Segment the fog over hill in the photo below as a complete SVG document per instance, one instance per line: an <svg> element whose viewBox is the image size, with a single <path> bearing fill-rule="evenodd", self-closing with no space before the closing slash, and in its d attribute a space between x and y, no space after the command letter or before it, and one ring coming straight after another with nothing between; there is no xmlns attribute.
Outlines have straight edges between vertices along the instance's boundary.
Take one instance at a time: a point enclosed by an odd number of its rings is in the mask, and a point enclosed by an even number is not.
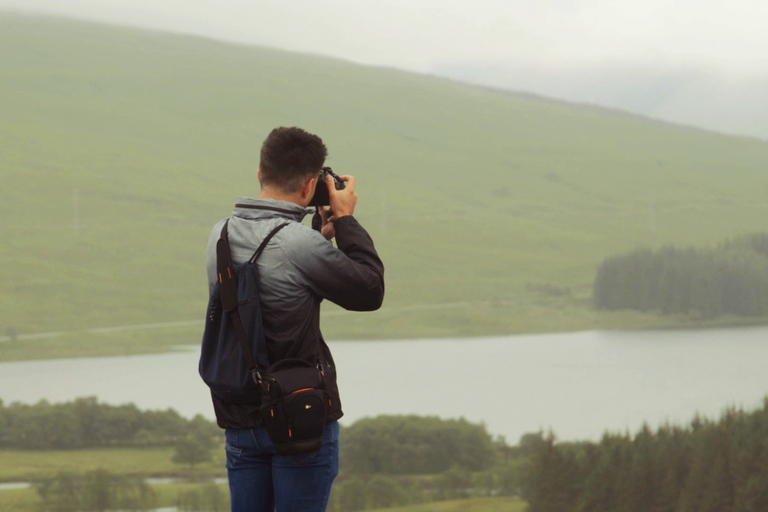
<svg viewBox="0 0 768 512"><path fill-rule="evenodd" d="M768 139L768 36L761 22L768 14L768 4L755 0L714 0L692 6L660 0L566 0L506 2L479 0L469 3L452 0L379 0L362 3L349 0L260 2L229 0L212 3L177 0L0 0L0 8L43 13L183 33L298 52L330 56L362 64L395 68L514 91L529 92L566 101L610 107L658 119L724 133Z"/></svg>
<svg viewBox="0 0 768 512"><path fill-rule="evenodd" d="M470 63L440 65L435 68L434 74L466 82L523 92L529 92L562 100L614 108L653 118L728 134L741 135L768 140L768 74L749 76L741 74L726 75L711 69L692 67L678 68L617 62L608 64L549 68L545 66L477 66Z"/></svg>

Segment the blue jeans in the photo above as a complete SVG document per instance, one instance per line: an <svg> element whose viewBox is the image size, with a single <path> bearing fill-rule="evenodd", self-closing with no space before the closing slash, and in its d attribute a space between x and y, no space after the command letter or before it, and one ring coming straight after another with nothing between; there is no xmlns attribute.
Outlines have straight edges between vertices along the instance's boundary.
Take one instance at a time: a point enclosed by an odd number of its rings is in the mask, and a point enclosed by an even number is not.
<svg viewBox="0 0 768 512"><path fill-rule="evenodd" d="M228 476L231 496L232 512L324 512L327 506L332 484L339 471L339 424L334 421L326 425L322 447L319 451L295 456L278 455L265 429L226 430L226 448Z"/></svg>

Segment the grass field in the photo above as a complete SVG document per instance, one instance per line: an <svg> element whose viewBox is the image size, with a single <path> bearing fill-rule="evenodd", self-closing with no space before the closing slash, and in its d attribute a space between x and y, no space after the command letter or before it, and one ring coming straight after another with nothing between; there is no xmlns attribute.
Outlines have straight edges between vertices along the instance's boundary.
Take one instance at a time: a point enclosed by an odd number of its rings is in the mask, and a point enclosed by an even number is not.
<svg viewBox="0 0 768 512"><path fill-rule="evenodd" d="M603 329L701 326L690 319L622 312L598 312L591 309L591 289L596 267L606 256L644 246L714 244L730 236L764 229L768 222L768 143L704 132L599 109L498 92L389 69L367 67L336 60L132 29L0 13L0 237L0 340L0 360L148 352L199 341L206 299L204 248L211 225L229 213L237 195L258 195L256 172L260 143L273 126L298 125L322 135L330 150L329 166L358 177L358 219L369 229L386 264L387 297L381 312L351 315L325 304L324 332L329 339L437 337ZM198 320L201 324L105 332L92 329ZM59 337L28 339L25 334L65 332Z"/></svg>
<svg viewBox="0 0 768 512"><path fill-rule="evenodd" d="M33 488L20 489L0 491L0 512L36 512L42 509L43 502L37 490ZM170 483L172 484L153 485L152 488L155 491L157 507L171 507L176 506L180 494L187 491L199 490L204 484L196 483ZM219 487L228 502L229 489L227 484L220 484Z"/></svg>
<svg viewBox="0 0 768 512"><path fill-rule="evenodd" d="M460 500L454 500L402 507L372 510L372 512L525 512L527 504L518 498L506 498L479 498ZM0 491L0 512L32 512L38 510L42 502L36 490L32 489L19 489L21 490ZM153 486L158 498L158 506L174 506L181 492L199 488L199 484L169 484ZM227 485L221 485L222 492L228 493Z"/></svg>
<svg viewBox="0 0 768 512"><path fill-rule="evenodd" d="M196 466L194 470L185 465L171 463L173 450L169 448L139 449L114 449L97 450L45 451L24 451L0 450L0 482L19 481L33 481L54 476L63 470L83 473L106 467L112 474L136 476L173 476L201 480L196 482L153 485L159 507L175 506L180 492L201 489L207 479L225 476L223 449L214 450L214 460ZM506 497L502 498L477 498L445 501L387 509L377 509L377 512L523 512L526 506L525 502L517 498ZM0 490L0 512L30 512L38 510L42 502L35 488ZM222 491L227 496L228 490L226 484L219 484Z"/></svg>
<svg viewBox="0 0 768 512"><path fill-rule="evenodd" d="M175 451L171 448L158 448L136 449L122 448L102 449L34 451L0 450L0 482L25 481L51 477L62 471L86 472L106 467L111 473L122 475L163 476L212 476L221 477L226 476L224 451L222 446L213 451L212 461L196 465L194 469L190 469L189 465L173 463L171 459Z"/></svg>
<svg viewBox="0 0 768 512"><path fill-rule="evenodd" d="M478 498L457 500L453 500L417 505L411 505L404 507L371 510L371 512L524 512L528 504L518 498L508 497L502 497L500 498Z"/></svg>
<svg viewBox="0 0 768 512"><path fill-rule="evenodd" d="M41 510L42 500L37 491L31 487L24 489L17 489L0 491L0 512L31 512Z"/></svg>

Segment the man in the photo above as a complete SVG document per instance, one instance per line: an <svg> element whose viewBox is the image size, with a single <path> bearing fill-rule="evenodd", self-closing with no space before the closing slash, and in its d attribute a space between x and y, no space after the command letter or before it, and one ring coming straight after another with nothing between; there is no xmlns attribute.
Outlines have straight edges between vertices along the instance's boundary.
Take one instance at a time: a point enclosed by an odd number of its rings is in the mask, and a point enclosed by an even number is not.
<svg viewBox="0 0 768 512"><path fill-rule="evenodd" d="M262 144L258 177L262 190L259 199L239 197L229 221L228 233L233 263L241 263L250 258L260 243L274 227L293 220L272 238L257 261L264 328L271 364L283 358L300 358L323 366L331 400L322 447L319 451L297 456L279 456L258 418L258 406L231 404L212 394L218 425L226 430L226 453L233 512L320 512L326 509L332 483L338 472L339 428L337 421L342 415L333 359L319 329L320 302L325 298L348 310L369 311L380 308L384 296L383 267L370 237L353 216L357 200L354 176L341 176L347 187L336 191L332 176L327 178L331 208L319 208L320 232L301 224L315 191L328 151L320 138L301 129L280 127L273 130ZM216 245L225 220L213 227L208 244L208 278L211 291L216 281ZM338 249L330 242L335 237Z"/></svg>

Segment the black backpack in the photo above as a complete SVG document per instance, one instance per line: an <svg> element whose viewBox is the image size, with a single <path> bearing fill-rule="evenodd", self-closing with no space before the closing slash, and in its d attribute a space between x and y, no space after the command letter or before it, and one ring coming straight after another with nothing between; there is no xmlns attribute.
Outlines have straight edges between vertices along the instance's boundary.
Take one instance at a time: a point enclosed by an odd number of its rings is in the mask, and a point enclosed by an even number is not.
<svg viewBox="0 0 768 512"><path fill-rule="evenodd" d="M228 403L261 404L258 417L267 430L278 452L282 454L297 454L318 450L321 446L329 398L325 390L324 372L305 360L283 359L270 366L263 327L258 287L258 272L256 260L274 235L289 223L280 224L268 234L248 261L238 265L232 264L227 230L229 219L223 226L217 246L217 282L210 296L198 372L214 394Z"/></svg>
<svg viewBox="0 0 768 512"><path fill-rule="evenodd" d="M266 344L264 335L258 287L258 271L255 262L270 240L286 223L277 226L262 242L254 254L247 262L238 265L232 264L227 231L229 220L223 226L217 246L217 282L209 299L198 373L216 396L229 403L261 403L257 384L252 374L252 367L265 368L269 366ZM249 354L255 354L256 362L248 361Z"/></svg>

